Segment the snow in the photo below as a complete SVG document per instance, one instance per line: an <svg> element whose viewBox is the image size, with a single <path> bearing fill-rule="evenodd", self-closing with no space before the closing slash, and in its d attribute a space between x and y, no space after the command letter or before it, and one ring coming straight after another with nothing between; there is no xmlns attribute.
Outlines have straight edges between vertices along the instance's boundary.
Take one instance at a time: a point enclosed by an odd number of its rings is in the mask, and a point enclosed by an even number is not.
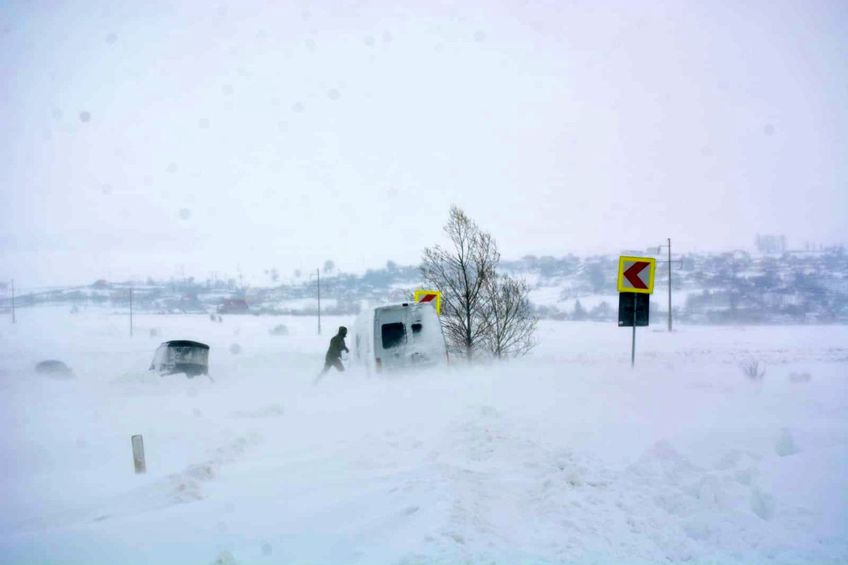
<svg viewBox="0 0 848 565"><path fill-rule="evenodd" d="M611 311L617 311L619 298L618 294L592 294L560 300L559 305L560 309L567 312L571 312L575 309L577 300L579 300L584 310L588 311L605 302L610 306Z"/></svg>
<svg viewBox="0 0 848 565"><path fill-rule="evenodd" d="M314 318L231 316L216 324L206 316L138 315L131 339L126 317L90 309L74 315L56 307L19 310L18 323L0 325L0 485L0 563L584 563L688 561L699 563L834 563L848 560L848 327L687 327L669 334L652 327L637 330L637 368L629 368L631 331L609 323L541 322L535 354L519 361L428 373L375 377L353 368L312 385L331 334L352 319L323 317L324 336L316 335ZM210 344L210 377L159 376L145 371L160 341L188 338ZM33 372L36 362L59 359L73 369L73 379L56 379ZM134 475L130 439L136 433L144 437L148 473ZM763 381L751 382L738 365L752 356L767 364ZM288 336L272 336L268 330L284 322Z"/></svg>
<svg viewBox="0 0 848 565"><path fill-rule="evenodd" d="M529 298L532 303L537 305L552 306L559 303L562 292L562 288L555 286L541 286L530 289L529 293Z"/></svg>
<svg viewBox="0 0 848 565"><path fill-rule="evenodd" d="M568 289L561 286L540 286L529 290L529 296L530 300L533 304L542 306L557 307L560 311L571 313L574 309L578 300L587 312L605 302L613 309L617 308L619 299L618 294L614 293L598 294L581 294L572 292Z"/></svg>
<svg viewBox="0 0 848 565"><path fill-rule="evenodd" d="M307 298L298 298L278 300L273 303L277 308L294 310L307 311L311 309L317 309L317 299L312 297ZM331 298L322 298L321 303L323 309L337 307L338 303L337 299Z"/></svg>

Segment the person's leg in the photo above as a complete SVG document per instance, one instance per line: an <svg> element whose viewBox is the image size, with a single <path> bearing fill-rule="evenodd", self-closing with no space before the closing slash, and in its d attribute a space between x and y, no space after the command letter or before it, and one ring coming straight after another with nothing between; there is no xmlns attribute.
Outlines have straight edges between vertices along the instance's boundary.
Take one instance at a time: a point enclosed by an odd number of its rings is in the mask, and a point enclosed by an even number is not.
<svg viewBox="0 0 848 565"><path fill-rule="evenodd" d="M331 364L330 363L325 361L325 364L323 369L315 378L313 382L313 385L317 385L322 379L324 377L331 366Z"/></svg>
<svg viewBox="0 0 848 565"><path fill-rule="evenodd" d="M333 365L338 371L343 372L345 370L343 365L342 364L340 359L336 359L333 364Z"/></svg>

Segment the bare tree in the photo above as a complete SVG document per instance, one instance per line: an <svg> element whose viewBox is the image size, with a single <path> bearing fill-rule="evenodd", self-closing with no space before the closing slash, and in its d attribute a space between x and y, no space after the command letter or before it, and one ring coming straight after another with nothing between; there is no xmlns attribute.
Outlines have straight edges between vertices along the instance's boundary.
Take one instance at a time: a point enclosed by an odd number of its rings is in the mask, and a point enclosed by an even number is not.
<svg viewBox="0 0 848 565"><path fill-rule="evenodd" d="M452 206L447 224L443 227L449 241L446 247L438 245L425 249L421 270L423 278L429 285L442 292L442 320L448 342L452 349L463 352L469 360L489 329L482 311L486 302L485 291L487 281L495 275L495 270L500 257L496 244L491 235L483 231L458 207Z"/></svg>
<svg viewBox="0 0 848 565"><path fill-rule="evenodd" d="M536 344L534 337L537 321L528 298L529 289L525 281L516 279L506 275L497 275L488 279L485 284L485 302L482 311L483 325L487 330L483 338L483 342L490 353L499 358L515 357L527 354Z"/></svg>

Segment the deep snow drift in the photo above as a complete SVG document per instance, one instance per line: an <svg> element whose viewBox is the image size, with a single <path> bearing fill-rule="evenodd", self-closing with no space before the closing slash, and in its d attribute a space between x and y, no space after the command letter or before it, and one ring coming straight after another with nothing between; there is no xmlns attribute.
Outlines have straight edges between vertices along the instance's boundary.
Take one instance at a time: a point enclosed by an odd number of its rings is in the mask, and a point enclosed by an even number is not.
<svg viewBox="0 0 848 565"><path fill-rule="evenodd" d="M324 336L315 335L315 319L232 316L217 324L205 316L137 316L134 338L128 337L127 318L95 309L70 315L64 308L20 310L17 325L0 324L0 499L0 563L35 563L556 563L560 562L833 563L848 560L848 327L684 327L670 335L655 327L638 330L637 369L629 368L630 331L611 324L552 322L540 324L540 345L531 357L514 363L391 377L331 373L317 386L312 386L329 339L343 319L324 319ZM168 339L193 339L210 344L210 378L155 375L146 371L157 345ZM144 434L148 473L134 475L130 443L131 434ZM74 370L70 378L35 373L36 362L59 359ZM748 381L738 365L751 355L767 365L763 382ZM288 335L271 335L281 322L288 326Z"/></svg>

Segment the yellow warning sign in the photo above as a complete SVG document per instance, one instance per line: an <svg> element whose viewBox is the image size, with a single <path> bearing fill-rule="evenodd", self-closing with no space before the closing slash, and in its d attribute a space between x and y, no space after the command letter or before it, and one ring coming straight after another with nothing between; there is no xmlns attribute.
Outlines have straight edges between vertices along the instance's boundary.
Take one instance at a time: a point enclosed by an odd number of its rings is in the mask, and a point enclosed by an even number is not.
<svg viewBox="0 0 848 565"><path fill-rule="evenodd" d="M441 311L441 291L418 289L414 291L414 301L417 303L431 303L435 308L437 314L440 315Z"/></svg>
<svg viewBox="0 0 848 565"><path fill-rule="evenodd" d="M652 294L654 286L654 279L656 260L653 258L621 256L619 261L618 280L618 292Z"/></svg>

